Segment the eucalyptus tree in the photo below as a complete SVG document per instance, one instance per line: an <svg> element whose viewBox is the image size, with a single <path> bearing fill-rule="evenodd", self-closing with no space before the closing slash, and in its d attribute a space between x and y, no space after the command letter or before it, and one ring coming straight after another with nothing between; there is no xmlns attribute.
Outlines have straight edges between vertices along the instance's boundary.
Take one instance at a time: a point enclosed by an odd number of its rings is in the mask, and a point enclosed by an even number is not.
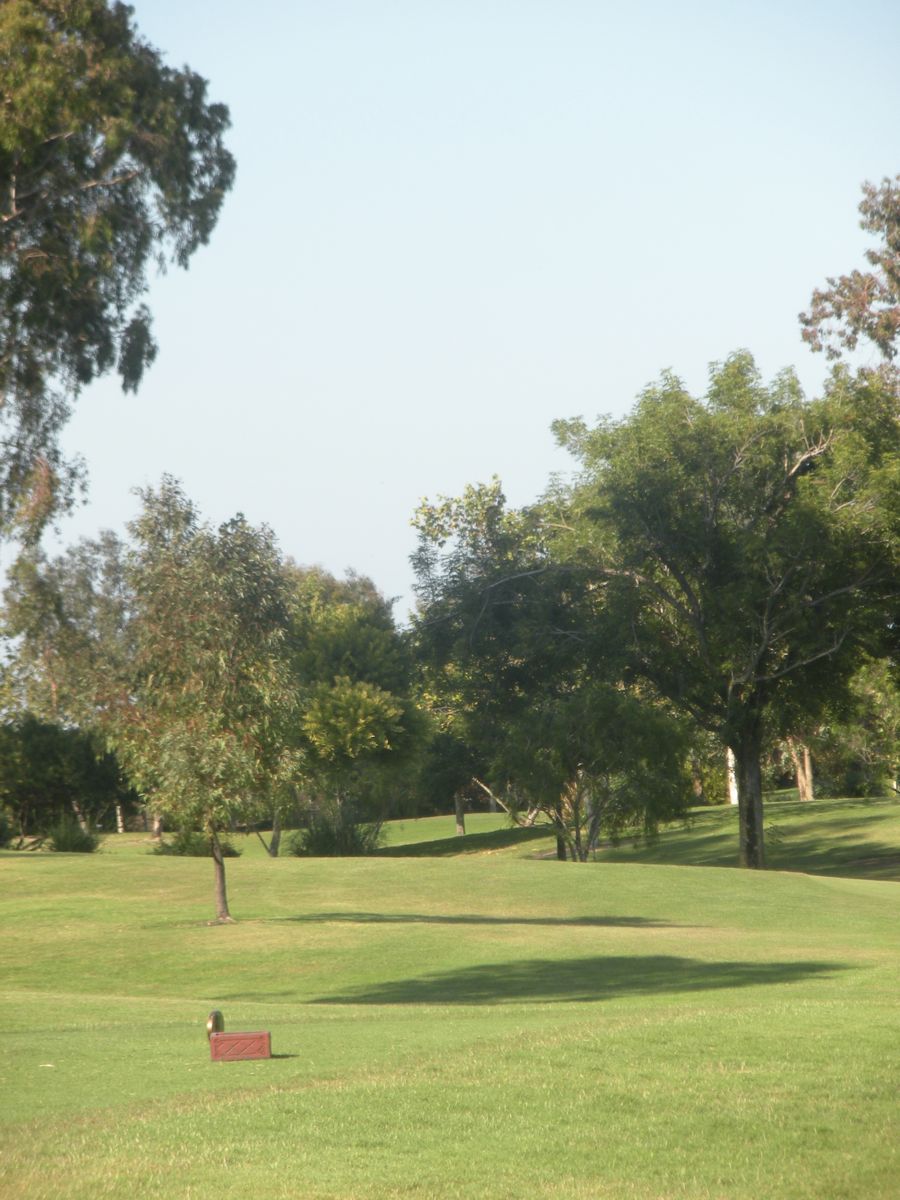
<svg viewBox="0 0 900 1200"><path fill-rule="evenodd" d="M270 530L252 527L240 515L214 529L203 521L176 481L166 478L159 488L142 492L142 510L129 527L131 541L125 545L112 535L81 545L51 563L37 555L21 558L7 594L7 632L15 637L14 675L17 694L35 709L50 712L97 734L116 754L131 783L152 807L178 826L202 827L209 836L215 868L215 918L230 921L219 833L234 821L249 821L270 810L272 797L299 768L291 734L298 720L297 697L287 646L290 598L281 557Z"/></svg>
<svg viewBox="0 0 900 1200"><path fill-rule="evenodd" d="M215 867L216 919L230 921L219 833L235 820L247 821L267 809L271 793L296 771L296 757L288 748L288 733L296 715L296 697L285 648L289 601L282 560L270 530L250 526L241 514L214 529L204 522L176 482L167 478L159 489L142 492L143 510L129 527L133 542L127 571L132 607L130 619L134 651L128 667L129 693L111 722L109 738L135 787L180 826L199 825L209 835Z"/></svg>
<svg viewBox="0 0 900 1200"><path fill-rule="evenodd" d="M879 184L865 183L860 208L862 229L876 236L878 244L865 252L867 267L828 278L826 286L813 292L809 310L800 315L803 339L816 351L824 351L830 358L839 359L845 352L856 350L861 340L874 346L885 360L892 362L896 356L900 337L900 174L894 178L885 177Z"/></svg>
<svg viewBox="0 0 900 1200"><path fill-rule="evenodd" d="M68 504L77 472L63 461L57 436L81 387L115 369L125 390L135 390L156 352L145 295L149 265L171 261L185 268L197 248L209 240L236 167L223 139L230 120L225 106L207 101L205 80L189 69L172 69L136 31L128 5L98 0L6 0L0 7L0 476L0 534L33 540L53 511Z"/></svg>
<svg viewBox="0 0 900 1200"><path fill-rule="evenodd" d="M764 866L760 757L765 734L791 733L791 724L812 719L852 674L864 651L877 651L888 634L897 594L900 445L896 392L889 377L874 372L859 378L837 368L822 399L807 403L789 371L764 387L750 355L741 353L712 368L706 396L695 399L671 373L643 393L630 416L589 427L581 420L556 423L557 439L580 460L581 474L560 510L555 556L594 583L598 664L612 643L621 649L626 677L646 679L659 694L731 747L737 762L741 863L752 868Z"/></svg>

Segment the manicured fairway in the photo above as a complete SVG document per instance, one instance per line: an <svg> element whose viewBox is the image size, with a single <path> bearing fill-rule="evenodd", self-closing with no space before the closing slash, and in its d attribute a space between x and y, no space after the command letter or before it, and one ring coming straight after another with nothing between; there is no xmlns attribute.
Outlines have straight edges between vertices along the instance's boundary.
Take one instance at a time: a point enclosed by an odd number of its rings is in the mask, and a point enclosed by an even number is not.
<svg viewBox="0 0 900 1200"><path fill-rule="evenodd" d="M805 1198L895 1198L899 1172L900 886L892 882L635 864L565 864L488 854L451 858L273 861L249 854L228 864L235 926L210 927L211 863L132 853L88 857L0 855L0 926L3 932L0 1086L0 1196L12 1198L416 1197ZM211 1064L203 1025L211 1007L223 1009L228 1029L270 1028L277 1057L267 1062Z"/></svg>

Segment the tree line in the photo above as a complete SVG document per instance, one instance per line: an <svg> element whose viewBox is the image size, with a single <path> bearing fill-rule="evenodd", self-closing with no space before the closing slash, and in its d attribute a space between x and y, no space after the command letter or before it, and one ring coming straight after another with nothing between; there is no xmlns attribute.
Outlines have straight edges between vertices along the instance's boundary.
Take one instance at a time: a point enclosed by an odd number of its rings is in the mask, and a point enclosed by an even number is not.
<svg viewBox="0 0 900 1200"><path fill-rule="evenodd" d="M553 434L573 457L573 472L528 505L510 509L497 480L422 505L416 515L416 614L402 631L374 585L285 561L272 532L237 517L213 529L173 478L145 491L126 540L107 532L52 560L40 549L40 533L78 490L79 468L62 460L57 436L82 386L113 368L134 389L155 352L144 295L148 263L166 257L182 266L209 237L236 167L224 143L229 114L190 69L175 71L139 36L127 6L95 0L10 0L0 11L0 531L21 547L5 595L5 796L35 741L35 722L93 742L96 761L112 754L121 784L172 825L204 829L215 864L217 918L229 919L221 837L235 822L268 824L276 852L281 821L301 812L309 845L361 847L362 828L393 810L490 802L521 823L551 822L561 858L586 859L602 837L655 828L695 799L724 791L725 751L734 767L741 864L764 867L763 785L767 765L814 759L857 788L896 788L898 766L897 633L900 380L894 363L900 326L900 178L864 187L861 223L876 238L865 268L827 279L800 318L804 338L835 361L821 395L808 399L790 369L766 383L745 350L711 366L705 394L694 397L672 372L647 387L623 419L558 421ZM14 813L24 832L35 808ZM859 365L864 344L876 357Z"/></svg>

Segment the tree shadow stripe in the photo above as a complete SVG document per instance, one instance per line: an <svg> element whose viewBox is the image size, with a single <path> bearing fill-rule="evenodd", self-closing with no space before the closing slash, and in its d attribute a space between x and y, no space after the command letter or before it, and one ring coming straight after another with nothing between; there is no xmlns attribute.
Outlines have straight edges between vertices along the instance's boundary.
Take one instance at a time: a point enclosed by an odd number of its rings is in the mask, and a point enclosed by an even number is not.
<svg viewBox="0 0 900 1200"><path fill-rule="evenodd" d="M596 956L564 960L538 959L481 965L357 988L308 1001L313 1004L369 1004L488 1005L502 1003L550 1001L578 1002L606 1000L629 996L676 993L792 983L849 969L845 964L812 961L775 963L709 962L673 956Z"/></svg>
<svg viewBox="0 0 900 1200"><path fill-rule="evenodd" d="M631 928L674 928L685 929L698 927L691 925L683 925L659 919L625 916L541 917L499 916L479 914L429 914L340 911L336 912L310 913L278 918L262 918L260 923L330 923L395 924L502 925Z"/></svg>

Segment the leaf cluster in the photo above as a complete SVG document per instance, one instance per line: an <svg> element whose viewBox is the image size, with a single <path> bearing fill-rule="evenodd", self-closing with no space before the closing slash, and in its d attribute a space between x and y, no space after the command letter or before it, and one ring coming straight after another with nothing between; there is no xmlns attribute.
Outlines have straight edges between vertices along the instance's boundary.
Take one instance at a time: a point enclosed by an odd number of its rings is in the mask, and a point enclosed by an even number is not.
<svg viewBox="0 0 900 1200"><path fill-rule="evenodd" d="M185 268L194 251L208 240L235 174L235 162L222 141L230 120L225 106L207 101L205 80L188 69L174 70L135 31L129 6L104 0L9 0L0 7L0 389L6 445L0 460L0 529L33 537L56 506L67 503L73 480L62 460L57 439L74 394L93 379L115 368L126 391L135 390L156 352L149 311L143 303L149 265L172 261Z"/></svg>

